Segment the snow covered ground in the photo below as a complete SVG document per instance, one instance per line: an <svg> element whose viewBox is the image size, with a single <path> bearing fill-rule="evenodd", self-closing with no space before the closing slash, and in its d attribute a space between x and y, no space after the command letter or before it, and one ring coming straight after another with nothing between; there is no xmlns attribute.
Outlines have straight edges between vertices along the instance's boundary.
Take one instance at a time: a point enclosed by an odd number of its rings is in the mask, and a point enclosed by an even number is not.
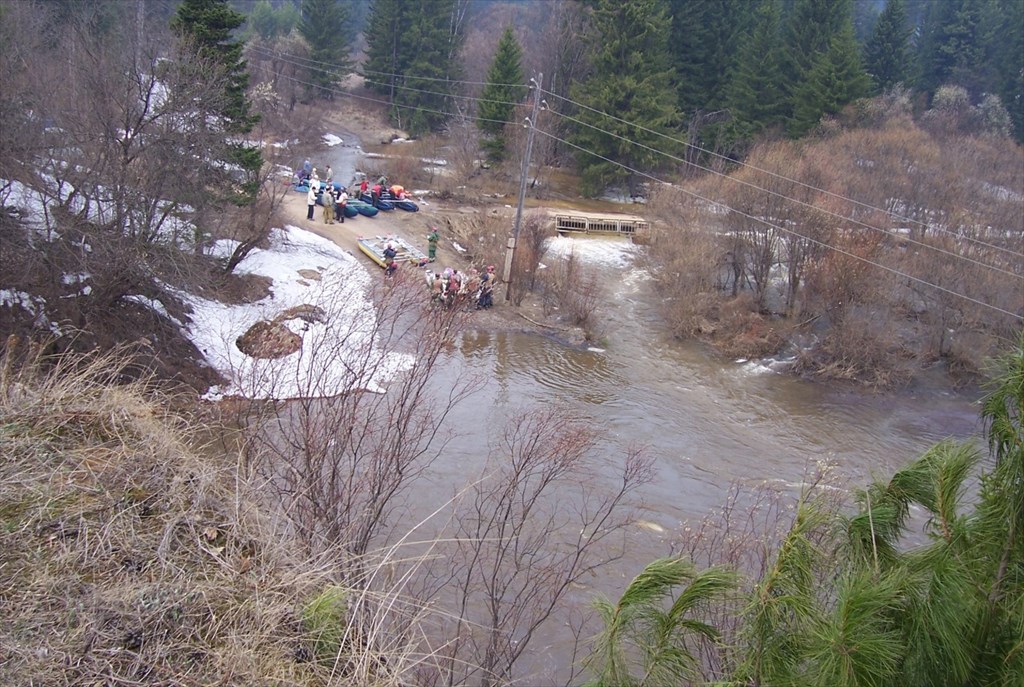
<svg viewBox="0 0 1024 687"><path fill-rule="evenodd" d="M171 320L228 382L209 391L205 397L214 400L232 394L250 398L279 399L307 396L327 397L358 388L380 393L393 375L413 364L412 356L382 350L375 339L375 310L367 295L371 276L354 257L330 241L292 225L271 232L269 248L253 250L236 268L236 274L260 275L271 279L270 295L257 302L232 306L164 286L193 309L189 322L174 319L162 302L138 295L128 297ZM275 321L303 339L297 352L277 359L258 359L243 353L235 342L255 324L262 321ZM48 198L14 181L0 202L19 208L36 241L62 240L59 234L49 230ZM0 291L0 307L22 307L46 323L46 300L37 295L7 289ZM63 275L65 284L81 284L80 294L89 294L88 274ZM194 234L186 220L178 220L164 231L171 236ZM230 255L237 243L225 240L215 243L210 252L217 257ZM318 313L316 317L298 317L302 309ZM62 333L54 326L50 329L58 336Z"/></svg>
<svg viewBox="0 0 1024 687"><path fill-rule="evenodd" d="M193 308L192 321L182 330L204 355L209 363L230 381L226 386L211 389L205 397L214 400L229 394L255 398L329 397L356 388L379 392L393 375L413 364L412 356L381 350L374 339L375 308L365 295L371 277L355 258L330 241L291 225L272 232L270 248L253 250L237 268L237 273L261 275L272 279L271 295L255 303L230 305L179 293ZM292 308L306 305L317 307L325 316L315 321L298 317L279 321L303 339L297 352L278 359L258 359L243 353L234 342L258 321L271 321ZM230 254L235 243L221 240L215 247L218 254Z"/></svg>

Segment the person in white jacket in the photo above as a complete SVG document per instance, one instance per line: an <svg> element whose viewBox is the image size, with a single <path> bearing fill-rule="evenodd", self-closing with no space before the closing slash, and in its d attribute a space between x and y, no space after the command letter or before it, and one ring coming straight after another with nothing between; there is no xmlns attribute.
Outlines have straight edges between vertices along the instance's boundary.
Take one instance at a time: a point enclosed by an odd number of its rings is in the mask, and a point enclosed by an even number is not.
<svg viewBox="0 0 1024 687"><path fill-rule="evenodd" d="M315 188L311 183L307 196L307 220L314 220L314 212L316 203L317 195Z"/></svg>

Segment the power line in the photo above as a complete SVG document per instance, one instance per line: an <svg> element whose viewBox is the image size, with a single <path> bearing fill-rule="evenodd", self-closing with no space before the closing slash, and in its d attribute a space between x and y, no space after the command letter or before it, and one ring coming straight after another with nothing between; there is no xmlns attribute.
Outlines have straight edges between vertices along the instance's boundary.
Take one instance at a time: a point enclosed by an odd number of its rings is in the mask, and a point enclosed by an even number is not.
<svg viewBox="0 0 1024 687"><path fill-rule="evenodd" d="M836 193L744 162L732 160L724 156L691 143L609 114L549 91L541 91L579 108L587 110L646 132L651 133L687 147L727 161L829 196L846 201L854 205L883 213L888 216L948 234L960 239L1017 257L1024 258L1024 254L968 236L945 229L932 227L920 221ZM734 178L713 169L618 135L568 115L551 110L557 115L605 134L641 147L679 162L835 217L841 218L869 229L889 234L886 230L866 223L810 204L788 195L767 189L752 183ZM989 268L1019 279L1024 279L1023 275L988 264L967 256L919 241L910 237L904 237L906 241L944 254ZM514 106L521 104L419 89L395 84L393 88L428 94L474 101L492 102ZM458 84L487 85L482 82L472 82L430 77L407 77L409 78ZM328 63L286 53L272 53L276 57L290 57L314 64L332 66ZM367 70L363 72L399 78L408 78L402 75ZM321 71L330 71L311 67L292 61L291 64ZM529 88L523 84L501 84L507 86ZM272 54L264 49L256 48L264 54ZM434 112L440 112L423 108L413 108ZM498 121L477 118L477 121Z"/></svg>
<svg viewBox="0 0 1024 687"><path fill-rule="evenodd" d="M395 89L445 97L450 98L507 105L515 107L523 104L478 97L468 96L447 92L434 91L380 81L367 79L367 83L386 85ZM314 71L325 73L331 71L326 68L313 68L296 61L284 59L284 55L274 54L275 58L279 58L286 63L301 67L308 68ZM413 80L417 80L423 78L426 80L438 80L436 79L426 79L423 77L414 76L416 77L404 77ZM529 91L529 87L520 84L519 87ZM448 82L451 83L463 83L461 82Z"/></svg>
<svg viewBox="0 0 1024 687"><path fill-rule="evenodd" d="M812 204L782 193L765 188L744 180L738 179L639 142L600 128L571 116L548 109L554 114L604 134L677 161L717 175L729 181L743 185L789 201L827 215L842 219L865 228L880 232L888 236L891 233L883 229ZM940 247L931 245L908 237L903 237L906 241L986 268L991 269L1024 281L1024 275L1013 272ZM828 193L823 190L802 183L805 187Z"/></svg>
<svg viewBox="0 0 1024 687"><path fill-rule="evenodd" d="M407 105L355 94L336 87L324 87L318 84L280 73L278 77L303 85L323 90L334 94L405 110L413 110L435 114L439 114L449 118L462 118L473 121L507 124L504 120L498 120L440 110L413 105Z"/></svg>
<svg viewBox="0 0 1024 687"><path fill-rule="evenodd" d="M985 302L914 276L902 272L896 269L868 259L822 241L800 234L800 233L731 207L726 204L710 199L688 190L680 188L682 192L694 198L730 211L767 226L881 269L896 275L1012 317L1019 320L1024 320L1024 316ZM572 147L638 175L663 184L670 183L652 175L635 169L594 152L537 128L537 132L554 140Z"/></svg>
<svg viewBox="0 0 1024 687"><path fill-rule="evenodd" d="M410 78L428 81L436 81L456 84L480 86L493 85L508 87L529 88L526 84L497 83L460 80L441 77L411 76L404 74L391 73L373 70L358 69L357 72L361 74L371 74L379 76L405 79ZM313 65L317 65L321 67L320 71L335 71L338 67L335 63L317 60L301 55L273 51L265 47L253 45L250 49L268 56L294 58Z"/></svg>
<svg viewBox="0 0 1024 687"><path fill-rule="evenodd" d="M737 161L684 140L678 139L662 132L657 131L604 112L549 91L543 91L547 94L566 102L576 107L590 111L618 122L623 123L645 132L653 134L695 150L721 159L729 163L748 168L761 173L784 180L838 199L847 201L858 206L884 213L896 219L919 225L927 229L932 228L924 222L838 194L806 183L741 161ZM998 251L1002 251L1017 257L1024 257L1024 254L971 237L961 235L946 229L934 228L934 230L950 234L954 236ZM682 159L686 163L719 175L723 174Z"/></svg>
<svg viewBox="0 0 1024 687"><path fill-rule="evenodd" d="M494 86L525 88L528 86L522 83L514 84L507 83L487 82L468 81L434 77L427 77L415 76L411 77L407 75L360 69L361 74L373 74L379 76L398 78L412 78L433 81L441 81L458 84L479 86L496 85Z"/></svg>
<svg viewBox="0 0 1024 687"><path fill-rule="evenodd" d="M860 261L896 275L1012 317L1019 320L1024 320L1023 316L936 284L873 261L822 241L799 233L737 209L726 204L706 197L678 186L674 186L685 194L793 236ZM632 173L666 185L672 184L648 173L640 171L537 128L537 132L559 142L626 170ZM353 94L338 88L325 88L330 92L345 96L399 108L433 113L451 117L459 116L454 113L430 108L392 103L386 101ZM317 84L281 74L280 77L300 84L317 87ZM466 118L478 121L499 121L466 116ZM983 267L998 269L982 263L976 263ZM786 196L781 196L790 200L797 201Z"/></svg>

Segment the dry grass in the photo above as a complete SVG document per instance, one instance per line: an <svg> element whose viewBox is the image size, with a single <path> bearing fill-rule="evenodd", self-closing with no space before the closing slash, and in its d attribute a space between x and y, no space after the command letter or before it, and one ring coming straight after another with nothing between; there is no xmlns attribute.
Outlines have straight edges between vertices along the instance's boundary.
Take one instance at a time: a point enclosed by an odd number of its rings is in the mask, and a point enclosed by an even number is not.
<svg viewBox="0 0 1024 687"><path fill-rule="evenodd" d="M116 385L123 359L111 356L48 361L32 351L18 359L14 340L8 342L0 375L0 545L4 552L0 573L0 684L40 685L401 684L421 660L409 650L410 627L416 627L393 593L348 592L350 612L325 619L313 602L335 583L331 566L296 552L234 456L204 455L192 445L187 421L170 415L145 382ZM332 638L333 656L322 655L327 631Z"/></svg>

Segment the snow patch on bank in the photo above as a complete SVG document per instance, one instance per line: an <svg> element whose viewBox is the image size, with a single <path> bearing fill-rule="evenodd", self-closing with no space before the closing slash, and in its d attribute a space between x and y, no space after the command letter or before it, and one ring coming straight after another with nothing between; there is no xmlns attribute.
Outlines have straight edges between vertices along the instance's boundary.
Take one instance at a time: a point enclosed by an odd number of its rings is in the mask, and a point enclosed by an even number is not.
<svg viewBox="0 0 1024 687"><path fill-rule="evenodd" d="M182 330L212 366L229 381L225 386L212 388L203 398L213 401L228 395L265 399L334 396L357 388L381 393L389 379L412 364L413 356L385 352L376 345L374 334L375 311L365 294L371 277L353 257L330 241L297 227L287 226L271 233L269 248L253 250L236 269L236 273L266 276L273 281L270 296L253 303L230 305L179 292L178 296L192 307L191 322ZM256 322L277 320L303 340L299 351L277 359L257 359L243 353L235 342ZM281 321L282 312L301 306L314 306L323 312L322 322L296 317ZM219 241L212 252L217 255L230 254L234 247L233 241ZM299 270L318 273L318 279L305 278Z"/></svg>
<svg viewBox="0 0 1024 687"><path fill-rule="evenodd" d="M628 239L615 238L558 236L546 240L544 257L550 262L555 259L566 259L571 255L586 264L604 267L623 268L631 268L640 249Z"/></svg>

